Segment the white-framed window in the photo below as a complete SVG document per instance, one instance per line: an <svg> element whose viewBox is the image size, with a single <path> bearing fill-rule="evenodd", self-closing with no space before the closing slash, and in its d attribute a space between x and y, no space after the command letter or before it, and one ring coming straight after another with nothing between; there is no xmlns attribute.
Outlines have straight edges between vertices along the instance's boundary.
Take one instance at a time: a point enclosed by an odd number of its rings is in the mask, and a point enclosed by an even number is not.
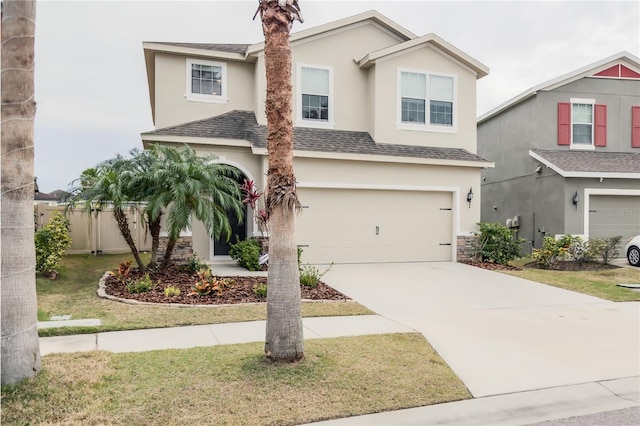
<svg viewBox="0 0 640 426"><path fill-rule="evenodd" d="M592 148L594 145L594 108L595 100L591 99L571 99L571 145L576 148Z"/></svg>
<svg viewBox="0 0 640 426"><path fill-rule="evenodd" d="M398 69L398 91L399 95L398 106L398 128L407 129L437 131L455 131L457 126L456 119L456 79L455 75L450 75L413 70Z"/></svg>
<svg viewBox="0 0 640 426"><path fill-rule="evenodd" d="M227 70L226 63L196 59L186 59L186 98L191 101L219 103L224 103L228 101L227 92Z"/></svg>
<svg viewBox="0 0 640 426"><path fill-rule="evenodd" d="M315 127L333 127L333 70L329 67L314 65L298 64L297 67L297 123L300 126Z"/></svg>

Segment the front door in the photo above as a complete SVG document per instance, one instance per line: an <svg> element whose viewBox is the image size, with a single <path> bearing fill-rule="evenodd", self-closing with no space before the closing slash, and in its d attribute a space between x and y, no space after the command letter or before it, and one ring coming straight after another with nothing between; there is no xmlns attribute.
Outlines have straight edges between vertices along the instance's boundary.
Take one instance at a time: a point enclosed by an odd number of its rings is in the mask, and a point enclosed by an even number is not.
<svg viewBox="0 0 640 426"><path fill-rule="evenodd" d="M231 244L234 244L238 241L246 240L246 226L245 226L247 214L247 209L245 205L244 209L245 223L240 224L235 214L231 212L227 214L231 228L231 235L229 241L223 236L219 239L214 239L213 244L213 256L228 255Z"/></svg>

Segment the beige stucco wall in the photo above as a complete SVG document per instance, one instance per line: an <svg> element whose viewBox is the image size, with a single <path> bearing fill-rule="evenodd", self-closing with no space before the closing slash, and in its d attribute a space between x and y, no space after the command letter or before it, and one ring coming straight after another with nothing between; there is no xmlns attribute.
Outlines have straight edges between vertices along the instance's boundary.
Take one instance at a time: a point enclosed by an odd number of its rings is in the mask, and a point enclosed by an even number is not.
<svg viewBox="0 0 640 426"><path fill-rule="evenodd" d="M215 116L234 110L251 110L255 109L254 64L229 61L218 61L227 63L227 85L228 101L224 103L210 103L187 100L185 96L187 92L186 67L187 56L157 53L155 67L155 98L156 102L155 119L156 129ZM216 60L211 57L204 60Z"/></svg>
<svg viewBox="0 0 640 426"><path fill-rule="evenodd" d="M367 79L368 71L360 69L355 61L360 59L368 53L397 44L401 41L372 22L365 22L341 29L324 36L293 42L291 46L292 54L292 77L294 122L296 126L305 125L298 120L299 96L297 92L297 64L313 65L333 68L333 85L335 130L369 131L368 105L371 101ZM257 119L260 124L267 124L264 109L266 91L258 84ZM264 55L258 57L256 78L264 78Z"/></svg>
<svg viewBox="0 0 640 426"><path fill-rule="evenodd" d="M476 75L464 66L460 65L433 48L426 45L404 54L376 63L372 78L376 96L375 113L373 121L375 140L379 143L414 145L424 145L438 147L462 148L472 153L476 153ZM454 107L456 111L454 123L455 132L449 133L452 128L428 129L424 131L408 130L402 130L398 128L399 95L397 82L399 69L406 69L428 73L439 73L456 76L456 96L454 102Z"/></svg>

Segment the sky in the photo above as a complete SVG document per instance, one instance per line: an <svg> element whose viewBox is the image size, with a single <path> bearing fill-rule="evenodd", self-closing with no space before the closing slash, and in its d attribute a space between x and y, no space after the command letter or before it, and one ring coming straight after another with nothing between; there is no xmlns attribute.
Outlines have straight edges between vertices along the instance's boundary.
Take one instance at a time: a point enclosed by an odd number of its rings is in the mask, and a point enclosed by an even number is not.
<svg viewBox="0 0 640 426"><path fill-rule="evenodd" d="M153 129L142 43L148 41L220 43L256 43L264 40L260 23L252 20L258 1L211 1L72 1L38 0L36 18L35 60L35 94L37 105L35 125L35 173L41 193L64 189L86 169L115 156L142 147L140 134ZM623 51L640 57L640 2L636 1L377 1L341 1L299 0L305 23L294 22L293 32L305 29L374 9L419 36L434 33L467 54L490 68L490 74L477 82L477 116L481 115L534 86Z"/></svg>

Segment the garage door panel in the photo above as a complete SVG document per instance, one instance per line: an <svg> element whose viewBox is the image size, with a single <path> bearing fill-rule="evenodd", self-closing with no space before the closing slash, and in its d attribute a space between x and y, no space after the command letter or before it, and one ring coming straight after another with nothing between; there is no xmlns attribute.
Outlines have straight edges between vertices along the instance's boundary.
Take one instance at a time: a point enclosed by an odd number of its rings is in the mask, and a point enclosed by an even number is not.
<svg viewBox="0 0 640 426"><path fill-rule="evenodd" d="M452 194L435 192L331 189L299 189L301 202L305 207L297 217L296 230L298 244L303 247L302 262L323 263L334 262L339 263L409 261L451 261L452 225Z"/></svg>
<svg viewBox="0 0 640 426"><path fill-rule="evenodd" d="M640 197L636 196L616 195L591 195L589 202L589 234L590 238L607 238L617 236L623 236L622 241L624 242L633 236L640 234Z"/></svg>

